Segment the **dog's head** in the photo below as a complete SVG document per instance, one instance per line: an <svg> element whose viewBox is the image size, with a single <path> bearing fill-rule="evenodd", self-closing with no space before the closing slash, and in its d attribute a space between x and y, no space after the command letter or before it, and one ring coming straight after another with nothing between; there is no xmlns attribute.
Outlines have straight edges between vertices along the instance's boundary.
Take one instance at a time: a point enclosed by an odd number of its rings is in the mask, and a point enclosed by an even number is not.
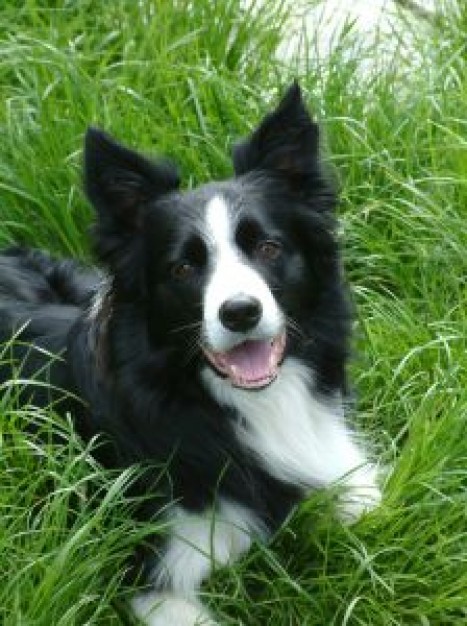
<svg viewBox="0 0 467 626"><path fill-rule="evenodd" d="M85 189L97 212L97 252L112 275L115 301L124 305L138 307L147 325L149 343L155 348L172 347L179 351L181 367L185 360L201 357L220 376L229 378L233 385L245 388L261 388L275 379L285 355L308 350L323 351L324 341L332 344L339 331L328 318L344 318L337 247L332 232L335 195L322 173L319 152L319 131L304 105L299 87L294 84L273 112L266 116L254 132L234 148L233 161L235 177L226 181L209 183L193 190L180 191L177 172L173 165L162 161L154 162L116 143L102 132L91 128L87 133L85 151Z"/></svg>

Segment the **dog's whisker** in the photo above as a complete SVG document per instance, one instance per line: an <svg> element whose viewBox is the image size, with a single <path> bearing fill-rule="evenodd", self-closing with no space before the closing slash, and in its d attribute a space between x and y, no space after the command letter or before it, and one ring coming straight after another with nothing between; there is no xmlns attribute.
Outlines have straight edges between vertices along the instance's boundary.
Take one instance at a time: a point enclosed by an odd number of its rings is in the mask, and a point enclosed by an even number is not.
<svg viewBox="0 0 467 626"><path fill-rule="evenodd" d="M306 338L306 334L297 322L292 318L288 316L286 318L286 324L287 328L290 333L298 338L298 339L303 340Z"/></svg>
<svg viewBox="0 0 467 626"><path fill-rule="evenodd" d="M198 355L202 348L201 336L198 335L191 339L191 340L188 344L186 352L185 352L183 361L185 365L189 363Z"/></svg>
<svg viewBox="0 0 467 626"><path fill-rule="evenodd" d="M202 322L198 321L194 322L193 322L181 325L170 330L170 333L176 333L183 332L189 330L200 329L202 325Z"/></svg>

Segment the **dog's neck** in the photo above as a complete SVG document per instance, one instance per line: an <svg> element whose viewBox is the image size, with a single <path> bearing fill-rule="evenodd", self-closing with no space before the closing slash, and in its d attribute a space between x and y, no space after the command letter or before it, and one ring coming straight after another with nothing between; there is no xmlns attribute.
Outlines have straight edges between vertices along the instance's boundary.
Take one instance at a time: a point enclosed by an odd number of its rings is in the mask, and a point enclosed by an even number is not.
<svg viewBox="0 0 467 626"><path fill-rule="evenodd" d="M93 355L96 368L98 373L104 377L108 371L108 331L109 321L114 310L114 296L111 281L107 279L102 282L97 290L87 315L87 322L89 326L88 336L91 352Z"/></svg>

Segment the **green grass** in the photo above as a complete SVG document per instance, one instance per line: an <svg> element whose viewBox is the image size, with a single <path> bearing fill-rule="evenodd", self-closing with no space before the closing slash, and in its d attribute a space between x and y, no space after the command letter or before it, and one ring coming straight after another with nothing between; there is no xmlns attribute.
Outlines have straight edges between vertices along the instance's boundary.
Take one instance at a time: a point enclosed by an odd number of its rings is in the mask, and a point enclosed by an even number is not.
<svg viewBox="0 0 467 626"><path fill-rule="evenodd" d="M267 8L244 15L236 2L178 1L5 0L0 7L0 244L18 241L89 259L88 229L92 216L80 187L81 142L87 124L98 124L132 145L176 159L187 186L230 174L229 150L234 138L250 130L293 76L298 76L326 134L329 158L342 186L341 220L346 268L357 316L352 374L356 394L355 419L374 444L375 453L390 469L381 507L348 529L333 516L329 494L316 493L299 511L268 547L257 547L231 570L219 572L205 589L207 600L227 625L325 626L330 625L454 625L467 623L467 118L467 12L464 1L437 21L433 32L421 34L415 42L424 62L415 70L408 69L402 52L387 69L362 74L366 53L346 36L326 68L307 55L307 62L286 67L274 59L284 17L280 2L265 2ZM64 422L49 412L18 406L14 385L2 388L0 440L0 619L5 626L125 624L125 589L121 584L125 558L140 539L158 528L134 524L122 491L133 475L103 472ZM33 419L51 440L47 445L24 433L24 424Z"/></svg>

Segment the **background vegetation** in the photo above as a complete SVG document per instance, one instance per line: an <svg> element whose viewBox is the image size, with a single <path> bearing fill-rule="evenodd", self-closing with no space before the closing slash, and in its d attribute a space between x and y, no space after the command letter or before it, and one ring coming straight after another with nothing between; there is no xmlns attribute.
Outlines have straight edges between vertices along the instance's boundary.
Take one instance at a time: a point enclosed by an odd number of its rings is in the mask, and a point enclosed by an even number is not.
<svg viewBox="0 0 467 626"><path fill-rule="evenodd" d="M351 528L342 527L332 514L328 494L317 493L300 510L269 547L258 547L231 571L221 571L205 589L207 599L225 624L294 626L355 625L453 625L467 623L467 283L467 79L467 7L461 0L429 26L413 33L418 64L410 64L402 50L384 67L377 62L379 49L365 50L347 32L325 65L314 57L312 44L304 40L299 60L285 64L276 58L277 46L286 35L284 3L272 0L245 11L236 1L92 0L4 0L0 10L0 245L18 241L90 259L88 228L93 216L82 194L80 180L82 135L90 123L102 126L123 140L148 152L169 155L179 163L186 186L230 175L230 145L258 121L294 76L298 77L327 136L327 150L342 186L341 222L347 273L354 298L357 317L353 379L356 392L355 418L375 445L375 454L389 469L383 505ZM118 625L129 622L125 612L124 561L134 544L151 529L133 524L121 490L132 475L103 473L65 423L49 411L17 406L17 382L3 386L0 404L0 622L6 626ZM47 445L24 433L24 424L32 419L50 440Z"/></svg>

